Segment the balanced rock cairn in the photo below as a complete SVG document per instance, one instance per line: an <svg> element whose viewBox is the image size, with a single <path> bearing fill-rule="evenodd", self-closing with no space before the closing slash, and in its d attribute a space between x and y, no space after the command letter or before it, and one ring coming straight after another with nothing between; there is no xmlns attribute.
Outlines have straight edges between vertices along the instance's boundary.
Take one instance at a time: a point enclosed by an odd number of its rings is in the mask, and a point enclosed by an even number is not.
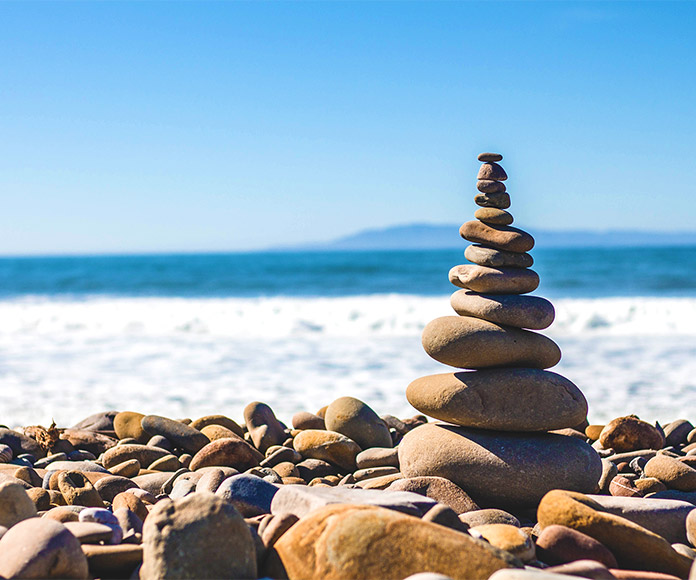
<svg viewBox="0 0 696 580"><path fill-rule="evenodd" d="M483 506L533 507L551 488L593 493L603 469L598 454L583 440L547 431L576 427L587 419L587 402L580 390L569 379L547 370L561 360L560 348L550 339L534 331L547 328L554 320L554 308L546 298L525 295L538 287L540 277L530 268L534 261L528 252L535 244L529 233L511 226L510 197L506 189L507 174L498 163L503 155L485 152L477 158L483 162L478 175L475 220L467 222L460 228L461 237L473 243L465 249L465 256L472 264L455 266L449 273L450 281L460 289L451 296L451 304L458 316L436 318L425 327L422 338L425 351L435 360L464 371L422 377L409 384L406 394L410 403L422 413L448 423L422 425L405 436L399 451L401 470L405 476L442 476L455 482Z"/></svg>

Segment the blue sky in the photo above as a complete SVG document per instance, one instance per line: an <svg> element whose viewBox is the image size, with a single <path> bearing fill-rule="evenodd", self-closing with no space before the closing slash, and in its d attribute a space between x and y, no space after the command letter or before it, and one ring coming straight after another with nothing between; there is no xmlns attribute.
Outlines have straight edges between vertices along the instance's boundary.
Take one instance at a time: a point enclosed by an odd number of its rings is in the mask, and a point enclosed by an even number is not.
<svg viewBox="0 0 696 580"><path fill-rule="evenodd" d="M365 228L417 222L460 223L473 215L478 151L502 151L517 223L530 229L603 229L694 230L696 226L696 104L696 3L688 2L236 2L36 3L0 1L0 225L2 254L96 252L239 250L335 238Z"/></svg>

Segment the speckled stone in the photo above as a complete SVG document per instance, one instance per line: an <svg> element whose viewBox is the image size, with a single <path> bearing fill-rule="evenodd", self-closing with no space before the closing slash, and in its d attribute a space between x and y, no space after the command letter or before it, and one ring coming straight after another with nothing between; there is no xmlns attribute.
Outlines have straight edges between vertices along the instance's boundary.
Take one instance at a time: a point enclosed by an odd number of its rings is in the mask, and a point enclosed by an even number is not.
<svg viewBox="0 0 696 580"><path fill-rule="evenodd" d="M522 561L526 563L533 561L536 555L535 545L530 536L518 527L509 524L499 523L494 523L473 527L469 529L469 534L473 537L478 537L484 539L494 546L510 553Z"/></svg>
<svg viewBox="0 0 696 580"><path fill-rule="evenodd" d="M641 420L634 416L626 416L614 419L605 426L599 436L599 441L603 448L608 449L614 449L615 452L626 452L645 449L661 449L665 444L664 436L653 426L646 422Z"/></svg>
<svg viewBox="0 0 696 580"><path fill-rule="evenodd" d="M468 290L459 290L452 294L450 301L452 307L458 315L479 318L497 324L535 330L541 330L550 326L556 314L553 305L547 300L538 296L498 295L481 294Z"/></svg>
<svg viewBox="0 0 696 580"><path fill-rule="evenodd" d="M80 505L88 507L103 507L103 501L99 494L91 483L83 473L75 471L58 472L57 478L58 488L67 504L72 505Z"/></svg>
<svg viewBox="0 0 696 580"><path fill-rule="evenodd" d="M501 166L494 162L484 162L481 166L478 173L477 179L482 180L487 180L504 181L508 178L506 173Z"/></svg>
<svg viewBox="0 0 696 580"><path fill-rule="evenodd" d="M506 191L506 187L504 183L499 181L491 180L477 180L477 188L480 192L485 193L502 193Z"/></svg>
<svg viewBox="0 0 696 580"><path fill-rule="evenodd" d="M552 340L540 334L516 328L502 326L476 318L460 316L448 316L435 319L426 326L422 335L422 343L426 353L439 362L455 367L473 369L516 366L521 367L548 368L557 364L561 357L560 349Z"/></svg>
<svg viewBox="0 0 696 580"><path fill-rule="evenodd" d="M441 573L455 579L487 579L493 571L506 567L520 566L520 562L508 553L467 535L433 523L423 521L389 510L372 507L339 505L326 507L302 519L291 527L275 544L275 549L290 579L324 580L340 580L352 578L403 578L424 570Z"/></svg>
<svg viewBox="0 0 696 580"><path fill-rule="evenodd" d="M511 204L510 196L507 192L503 191L502 192L490 193L480 193L474 196L474 200L477 205L481 207L486 207L501 209L508 209Z"/></svg>

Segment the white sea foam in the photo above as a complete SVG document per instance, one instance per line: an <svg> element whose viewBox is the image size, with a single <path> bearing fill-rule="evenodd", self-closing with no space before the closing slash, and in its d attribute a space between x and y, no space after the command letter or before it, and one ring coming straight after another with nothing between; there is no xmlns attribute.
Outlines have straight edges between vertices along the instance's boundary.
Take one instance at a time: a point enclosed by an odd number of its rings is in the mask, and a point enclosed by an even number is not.
<svg viewBox="0 0 696 580"><path fill-rule="evenodd" d="M350 394L368 401L379 413L414 414L403 396L406 385L417 376L449 370L425 356L418 338L424 325L437 316L452 314L445 296L376 295L332 298L93 298L82 300L30 298L0 301L0 423L21 424L51 421L67 424L97 410L126 408L181 417L221 411L239 418L243 405L252 400L266 400L285 419L299 409L313 410L340 395ZM591 419L599 421L632 411L647 419L667 420L683 416L696 421L696 298L640 298L556 299L557 320L546 333L560 344L565 356L556 369L578 384L590 401Z"/></svg>

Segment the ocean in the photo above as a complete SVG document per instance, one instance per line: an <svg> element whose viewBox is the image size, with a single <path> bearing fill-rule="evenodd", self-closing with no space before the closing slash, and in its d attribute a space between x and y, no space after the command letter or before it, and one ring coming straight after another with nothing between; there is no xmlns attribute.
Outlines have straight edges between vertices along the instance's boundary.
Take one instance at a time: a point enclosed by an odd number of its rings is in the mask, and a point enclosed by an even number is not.
<svg viewBox="0 0 696 580"><path fill-rule="evenodd" d="M425 355L420 343L420 331L432 318L452 314L448 296L456 289L447 282L450 267L466 262L462 250L343 252L293 252L25 258L0 258L0 422L12 426L55 422L65 427L94 412L113 409L191 418L221 412L240 421L244 405L257 399L268 403L286 422L298 410L315 411L339 396L350 395L368 402L378 413L408 417L417 413L405 400L404 389L416 377L449 370ZM645 420L665 422L679 418L696 419L696 247L662 247L658 248L539 248L532 251L542 282L535 294L551 299L556 308L556 322L544 332L561 346L564 359L553 369L575 382L589 399L591 423L634 412Z"/></svg>

